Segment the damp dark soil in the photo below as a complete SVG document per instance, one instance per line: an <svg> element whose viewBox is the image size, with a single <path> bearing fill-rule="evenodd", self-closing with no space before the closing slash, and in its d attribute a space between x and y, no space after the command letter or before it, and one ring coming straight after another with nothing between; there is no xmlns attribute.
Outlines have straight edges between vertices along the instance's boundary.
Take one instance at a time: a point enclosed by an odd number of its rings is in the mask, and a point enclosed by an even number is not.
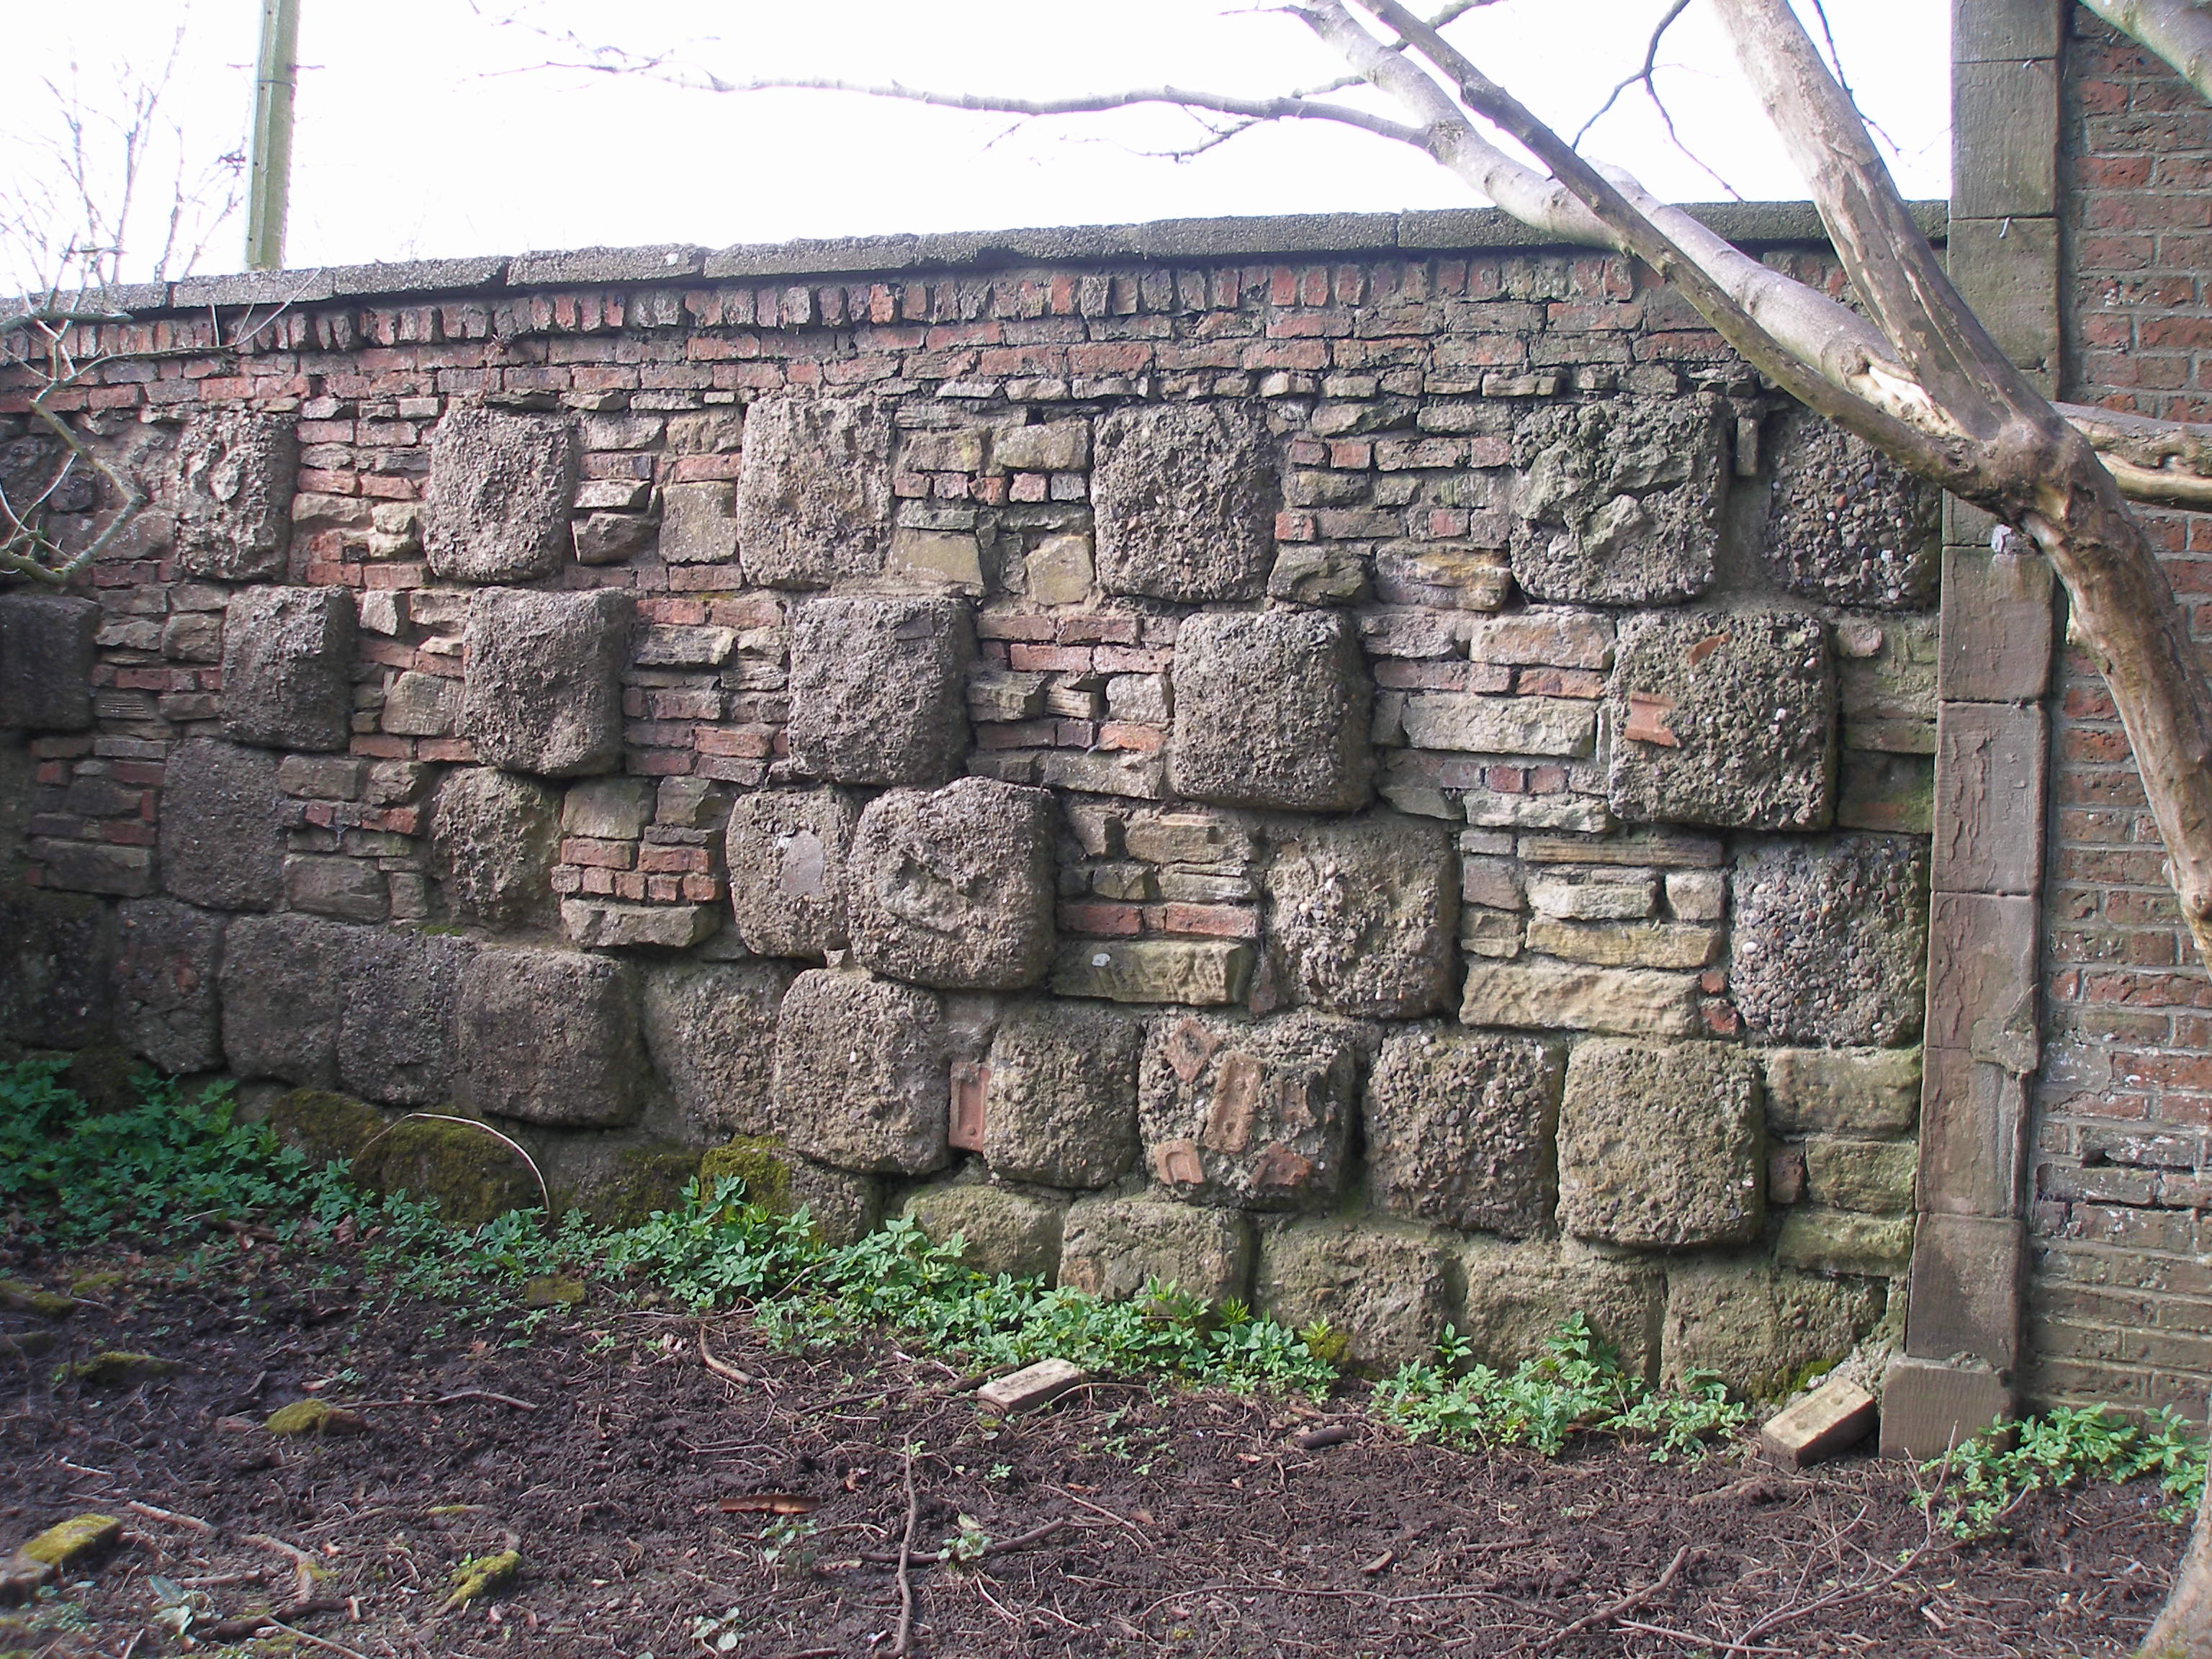
<svg viewBox="0 0 2212 1659"><path fill-rule="evenodd" d="M593 1302L541 1314L535 1328L383 1295L251 1246L184 1281L163 1261L42 1262L36 1280L86 1298L68 1316L0 1315L0 1554L50 1524L89 1510L122 1521L120 1541L0 1617L0 1655L143 1656L233 1650L389 1659L494 1655L850 1659L891 1656L1217 1655L1322 1656L2075 1655L2126 1653L2160 1603L2183 1539L2148 1483L2032 1497L1998 1540L1960 1545L1930 1529L1904 1467L1857 1457L1790 1475L1734 1446L1694 1466L1653 1464L1639 1447L1591 1446L1551 1462L1519 1450L1468 1455L1409 1443L1363 1415L1356 1384L1324 1405L1099 1382L1026 1416L994 1419L948 1368L882 1342L804 1358L769 1352L741 1315L698 1319ZM273 1410L309 1398L348 1409L321 1433L279 1438L264 1426ZM456 1603L455 1572L513 1551L519 1565L503 1588ZM173 1363L173 1370L113 1363L78 1378L72 1368L118 1351Z"/></svg>

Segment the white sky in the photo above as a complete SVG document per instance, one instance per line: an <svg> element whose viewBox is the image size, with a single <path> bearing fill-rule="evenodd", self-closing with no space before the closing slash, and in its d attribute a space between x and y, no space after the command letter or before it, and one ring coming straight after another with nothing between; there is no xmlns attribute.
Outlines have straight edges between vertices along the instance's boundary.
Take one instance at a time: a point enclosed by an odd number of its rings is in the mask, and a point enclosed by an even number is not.
<svg viewBox="0 0 2212 1659"><path fill-rule="evenodd" d="M1337 67L1302 26L1249 0L304 0L289 265L585 246L754 241L866 233L1114 222L1173 216L1474 205L1468 191L1418 155L1352 130L1316 125L1256 131L1183 164L1140 154L1190 141L1188 118L1151 111L1031 124L817 94L722 95L534 64L574 54L525 27L496 26L501 13L646 51L668 47L728 78L791 73L1035 95L1166 82L1261 94L1329 77ZM75 74L88 108L112 105L119 63L157 64L182 14L187 34L167 105L195 164L246 144L258 0L79 0L58 7L12 0L0 76L0 179L34 184L54 169L40 147L58 135L58 106L40 82ZM1453 27L1454 39L1540 113L1571 131L1637 62L1665 0L1499 0ZM1936 0L1826 0L1847 69L1864 107L1902 147L1893 161L1908 195L1948 194L1948 6ZM1706 14L1696 0L1666 40L1661 82L1687 143L1751 198L1802 195ZM1624 164L1674 199L1712 199L1722 189L1671 148L1647 100L1632 93L1585 142L1586 153ZM216 235L198 269L228 270L242 264L243 215Z"/></svg>

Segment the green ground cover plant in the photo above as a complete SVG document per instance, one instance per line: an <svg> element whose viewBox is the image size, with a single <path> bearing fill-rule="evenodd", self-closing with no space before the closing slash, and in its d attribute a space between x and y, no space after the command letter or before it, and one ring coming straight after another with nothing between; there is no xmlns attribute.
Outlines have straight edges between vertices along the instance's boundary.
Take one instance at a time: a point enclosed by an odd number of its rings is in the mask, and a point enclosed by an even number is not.
<svg viewBox="0 0 2212 1659"><path fill-rule="evenodd" d="M1950 1533L1963 1539L1991 1535L2002 1528L2005 1517L2028 1493L2100 1480L2123 1482L2153 1475L2170 1501L2160 1510L2164 1518L2185 1525L2191 1516L2206 1478L2208 1455L2204 1431L2167 1407L2139 1423L2103 1406L2063 1407L1981 1435L1923 1466L1923 1473L1936 1478L1939 1518Z"/></svg>

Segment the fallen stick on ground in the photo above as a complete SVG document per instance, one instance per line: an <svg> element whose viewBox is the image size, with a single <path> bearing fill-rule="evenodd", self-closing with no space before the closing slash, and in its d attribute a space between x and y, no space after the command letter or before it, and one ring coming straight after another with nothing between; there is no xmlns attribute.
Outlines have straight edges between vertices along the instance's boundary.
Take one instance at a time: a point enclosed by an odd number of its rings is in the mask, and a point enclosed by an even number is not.
<svg viewBox="0 0 2212 1659"><path fill-rule="evenodd" d="M713 1352L708 1345L706 1328L702 1322L697 1333L698 1347L702 1363L709 1371L727 1380L746 1386L753 1384L756 1379L749 1374L721 1359Z"/></svg>
<svg viewBox="0 0 2212 1659"><path fill-rule="evenodd" d="M500 1404L526 1412L535 1412L542 1408L538 1404L489 1390L470 1389L455 1391L433 1399L410 1397L351 1402L343 1408L355 1411L403 1407L432 1407L471 1400L481 1400Z"/></svg>
<svg viewBox="0 0 2212 1659"><path fill-rule="evenodd" d="M1067 1517L1060 1517L1007 1540L988 1543L977 1552L975 1559L988 1559L1032 1548L1073 1524ZM856 1559L872 1565L894 1565L900 1559L896 1554L888 1552L862 1553ZM930 1566L943 1564L943 1555L923 1553L908 1553L908 1560L914 1566Z"/></svg>
<svg viewBox="0 0 2212 1659"><path fill-rule="evenodd" d="M203 1519L137 1501L127 1501L125 1507L134 1514L167 1524L204 1534L210 1534L216 1530L214 1525Z"/></svg>
<svg viewBox="0 0 2212 1659"><path fill-rule="evenodd" d="M1668 1587L1692 1555L1693 1546L1684 1545L1658 1578L1648 1585L1632 1591L1605 1607L1573 1621L1538 1644L1540 1650L1558 1647L1583 1632L1633 1610Z"/></svg>
<svg viewBox="0 0 2212 1659"><path fill-rule="evenodd" d="M897 1566L897 1578L901 1606L896 1637L891 1652L894 1659L907 1659L913 1650L915 1599L910 1562L918 1521L918 1496L913 1478L913 1451L910 1444L905 1449L903 1474L907 1513Z"/></svg>

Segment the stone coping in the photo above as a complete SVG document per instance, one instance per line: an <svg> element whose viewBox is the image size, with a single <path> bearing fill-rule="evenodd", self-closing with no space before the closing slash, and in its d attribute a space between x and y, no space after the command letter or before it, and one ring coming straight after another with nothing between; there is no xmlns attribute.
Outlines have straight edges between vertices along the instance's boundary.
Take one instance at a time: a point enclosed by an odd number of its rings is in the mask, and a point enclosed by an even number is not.
<svg viewBox="0 0 2212 1659"><path fill-rule="evenodd" d="M857 276L945 270L992 270L1047 264L1210 260L1271 256L1540 248L1568 246L1529 229L1495 208L1376 213L1189 218L1138 223L799 240L711 249L688 245L583 249L185 277L172 283L128 285L71 301L109 305L136 316L208 307L520 291L542 288ZM1751 245L1826 245L1827 238L1813 204L1789 201L1686 204L1696 217L1733 242ZM1923 232L1940 241L1948 233L1948 204L1924 200L1911 205Z"/></svg>

